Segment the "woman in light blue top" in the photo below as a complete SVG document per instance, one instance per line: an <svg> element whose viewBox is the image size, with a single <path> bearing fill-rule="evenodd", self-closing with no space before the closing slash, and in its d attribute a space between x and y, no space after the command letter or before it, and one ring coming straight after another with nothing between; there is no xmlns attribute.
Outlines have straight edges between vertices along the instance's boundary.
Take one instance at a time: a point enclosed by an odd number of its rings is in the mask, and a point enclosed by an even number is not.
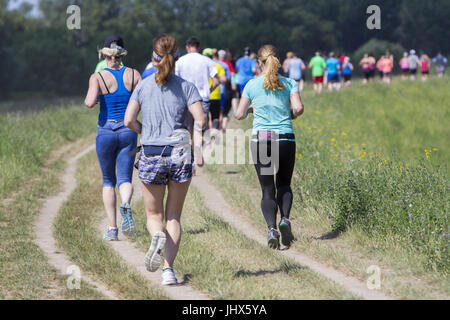
<svg viewBox="0 0 450 320"><path fill-rule="evenodd" d="M292 120L303 114L304 108L300 98L299 89L296 81L282 76L277 72L281 66L277 54L276 48L270 45L265 45L258 52L258 62L264 73L259 77L250 81L245 88L238 108L235 115L238 120L244 119L249 110L254 113L252 146L251 146L253 159L258 177L262 190L261 208L268 227L268 245L272 248L279 249L280 236L277 230L277 212L279 207L281 214L281 220L279 224L282 244L288 247L294 239L289 218L293 200L293 194L290 186L295 163L296 146Z"/></svg>

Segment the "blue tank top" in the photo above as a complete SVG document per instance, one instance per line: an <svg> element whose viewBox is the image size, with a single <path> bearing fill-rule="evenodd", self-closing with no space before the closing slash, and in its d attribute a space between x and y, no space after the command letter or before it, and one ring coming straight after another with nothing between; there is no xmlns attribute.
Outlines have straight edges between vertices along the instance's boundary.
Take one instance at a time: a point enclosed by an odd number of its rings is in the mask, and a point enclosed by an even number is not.
<svg viewBox="0 0 450 320"><path fill-rule="evenodd" d="M297 58L298 59L292 59L290 60L289 69L289 78L293 79L293 80L297 81L301 80L302 76L302 71L301 66L302 60Z"/></svg>
<svg viewBox="0 0 450 320"><path fill-rule="evenodd" d="M99 95L100 108L99 121L98 120L99 125L104 125L107 120L117 120L124 119L126 109L131 96L132 92L128 90L125 86L123 79L124 73L127 67L123 67L119 70L109 69L110 68L103 69L112 73L116 80L118 88L115 92L104 95Z"/></svg>
<svg viewBox="0 0 450 320"><path fill-rule="evenodd" d="M350 65L351 64L347 63L343 71L343 74L347 75L352 74L352 69L351 71Z"/></svg>

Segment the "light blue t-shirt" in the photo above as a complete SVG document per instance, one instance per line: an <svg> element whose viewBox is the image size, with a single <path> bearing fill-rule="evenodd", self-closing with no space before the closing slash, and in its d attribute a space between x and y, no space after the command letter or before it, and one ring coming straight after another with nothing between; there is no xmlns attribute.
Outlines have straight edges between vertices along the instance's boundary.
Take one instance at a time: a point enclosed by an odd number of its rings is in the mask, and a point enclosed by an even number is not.
<svg viewBox="0 0 450 320"><path fill-rule="evenodd" d="M290 61L289 66L289 78L298 81L302 79L302 65L303 61L299 58L294 59L293 57Z"/></svg>
<svg viewBox="0 0 450 320"><path fill-rule="evenodd" d="M341 65L340 61L335 58L329 58L326 62L326 67L329 75L330 74L337 74L338 70L337 71L337 67Z"/></svg>
<svg viewBox="0 0 450 320"><path fill-rule="evenodd" d="M257 62L253 59L247 56L246 56L239 58L236 62L236 68L238 69L240 84L244 84L250 80L254 78L254 74L252 70L257 68Z"/></svg>
<svg viewBox="0 0 450 320"><path fill-rule="evenodd" d="M285 87L284 89L275 91L269 90L265 90L263 86L265 75L261 76L249 81L243 92L243 96L249 99L252 103L254 115L253 128L253 135L255 135L261 130L271 130L276 132L279 134L294 134L291 116L291 108L290 97L292 93L299 92L299 87L295 80L278 75L282 83Z"/></svg>

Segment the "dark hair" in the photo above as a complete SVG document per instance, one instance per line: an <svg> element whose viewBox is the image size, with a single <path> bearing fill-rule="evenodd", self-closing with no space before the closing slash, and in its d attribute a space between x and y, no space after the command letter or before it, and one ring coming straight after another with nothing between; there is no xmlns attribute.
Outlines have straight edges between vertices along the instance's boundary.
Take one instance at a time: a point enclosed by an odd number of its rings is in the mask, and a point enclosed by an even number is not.
<svg viewBox="0 0 450 320"><path fill-rule="evenodd" d="M198 38L194 37L190 37L186 42L186 46L191 47L195 47L197 49L201 48L200 47L200 42Z"/></svg>
<svg viewBox="0 0 450 320"><path fill-rule="evenodd" d="M124 48L124 43L123 39L119 36L115 35L111 35L107 37L104 42L104 46L102 47L110 48L112 43L114 43L123 48Z"/></svg>
<svg viewBox="0 0 450 320"><path fill-rule="evenodd" d="M174 37L170 35L162 35L154 39L153 46L155 53L163 58L159 61L156 67L158 71L156 74L156 83L161 86L166 84L168 81L168 77L174 72L175 68L175 60L174 55L177 51L178 48L177 43Z"/></svg>

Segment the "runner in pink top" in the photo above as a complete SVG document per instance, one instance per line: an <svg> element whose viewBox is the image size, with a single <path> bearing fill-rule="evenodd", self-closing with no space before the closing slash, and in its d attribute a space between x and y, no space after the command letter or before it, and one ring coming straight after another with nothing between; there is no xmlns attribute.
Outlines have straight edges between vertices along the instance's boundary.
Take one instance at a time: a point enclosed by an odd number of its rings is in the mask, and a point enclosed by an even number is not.
<svg viewBox="0 0 450 320"><path fill-rule="evenodd" d="M420 60L422 75L422 80L425 81L428 79L430 62L430 58L425 54L423 54Z"/></svg>
<svg viewBox="0 0 450 320"><path fill-rule="evenodd" d="M403 55L403 56L399 63L400 67L402 71L402 80L408 80L409 73L409 69L408 54L406 51Z"/></svg>
<svg viewBox="0 0 450 320"><path fill-rule="evenodd" d="M383 57L380 64L380 68L383 74L383 82L389 84L390 84L391 80L391 76L393 68L393 61L391 57Z"/></svg>

